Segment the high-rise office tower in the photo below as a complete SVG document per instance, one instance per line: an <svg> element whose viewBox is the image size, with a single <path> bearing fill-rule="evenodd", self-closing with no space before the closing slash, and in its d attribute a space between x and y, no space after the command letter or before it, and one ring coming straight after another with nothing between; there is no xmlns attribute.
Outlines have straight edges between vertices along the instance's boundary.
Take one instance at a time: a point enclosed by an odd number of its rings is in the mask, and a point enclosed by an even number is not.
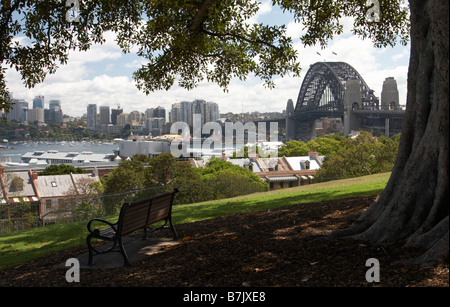
<svg viewBox="0 0 450 307"><path fill-rule="evenodd" d="M45 122L58 122L62 123L63 121L63 115L61 105L61 101L59 100L50 100L49 103L49 109L44 109L44 114Z"/></svg>
<svg viewBox="0 0 450 307"><path fill-rule="evenodd" d="M36 96L33 100L33 109L39 108L44 109L44 105L45 99L44 101L44 96Z"/></svg>
<svg viewBox="0 0 450 307"><path fill-rule="evenodd" d="M153 113L153 117L158 118L164 118L165 121L166 116L166 112L164 107L162 107L158 106L158 107L154 109Z"/></svg>
<svg viewBox="0 0 450 307"><path fill-rule="evenodd" d="M141 126L144 120L144 117L142 112L136 110L131 112L128 115L128 124L130 124L132 126Z"/></svg>
<svg viewBox="0 0 450 307"><path fill-rule="evenodd" d="M119 106L117 109L112 109L111 112L111 122L113 125L117 125L118 121L117 123L117 117L121 114L123 113L123 108L122 110Z"/></svg>
<svg viewBox="0 0 450 307"><path fill-rule="evenodd" d="M154 116L154 108L149 108L147 109L146 109L145 113L145 117L146 119L151 118L155 117Z"/></svg>
<svg viewBox="0 0 450 307"><path fill-rule="evenodd" d="M172 103L172 108L169 114L169 120L172 124L173 123L181 121L181 104L179 103L174 103L173 105Z"/></svg>
<svg viewBox="0 0 450 307"><path fill-rule="evenodd" d="M28 102L27 102L23 99L12 99L11 101L12 107L9 112L6 115L7 120L10 121L15 120L19 122L23 122L27 120Z"/></svg>
<svg viewBox="0 0 450 307"><path fill-rule="evenodd" d="M183 100L180 104L180 121L187 123L188 125L192 125L192 111L191 106L192 108L192 102L184 101Z"/></svg>
<svg viewBox="0 0 450 307"><path fill-rule="evenodd" d="M89 104L87 107L87 126L89 130L96 130L97 128L97 105L95 104Z"/></svg>
<svg viewBox="0 0 450 307"><path fill-rule="evenodd" d="M56 111L61 110L61 101L59 100L50 100L49 103L49 108L50 110L54 110Z"/></svg>
<svg viewBox="0 0 450 307"><path fill-rule="evenodd" d="M219 107L217 103L211 102L207 102L205 108L205 114L206 118L205 120L206 122L210 122L217 121L220 117L219 111Z"/></svg>
<svg viewBox="0 0 450 307"><path fill-rule="evenodd" d="M206 101L204 100L197 99L192 102L192 112L191 117L192 115L191 122L193 125L193 115L195 114L199 114L201 117L201 124L203 125L205 122L205 107Z"/></svg>
<svg viewBox="0 0 450 307"><path fill-rule="evenodd" d="M31 109L28 109L27 114L27 119L29 123L33 123L37 121L37 122L42 123L45 121L44 110L43 108L35 108Z"/></svg>
<svg viewBox="0 0 450 307"><path fill-rule="evenodd" d="M106 125L110 124L110 110L109 106L101 106L99 107L100 119L100 125Z"/></svg>

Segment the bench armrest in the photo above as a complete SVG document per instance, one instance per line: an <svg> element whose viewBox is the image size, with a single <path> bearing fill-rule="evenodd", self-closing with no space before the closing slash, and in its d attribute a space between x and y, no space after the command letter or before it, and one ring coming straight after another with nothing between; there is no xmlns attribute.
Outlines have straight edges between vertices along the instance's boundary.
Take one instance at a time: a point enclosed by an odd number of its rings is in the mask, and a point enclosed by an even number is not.
<svg viewBox="0 0 450 307"><path fill-rule="evenodd" d="M108 225L115 231L117 231L116 227L117 225L117 223L111 223L107 221L97 218L93 218L95 219L92 219L88 222L87 227L88 231L93 234L97 235L99 234L99 230L97 229L91 230L91 223L95 221L107 224Z"/></svg>

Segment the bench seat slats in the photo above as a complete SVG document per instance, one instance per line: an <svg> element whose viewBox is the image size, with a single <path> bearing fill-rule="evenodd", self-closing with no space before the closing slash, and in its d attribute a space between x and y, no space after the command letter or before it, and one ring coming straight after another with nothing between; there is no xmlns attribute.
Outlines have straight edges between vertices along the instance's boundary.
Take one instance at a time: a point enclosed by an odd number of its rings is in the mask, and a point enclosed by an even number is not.
<svg viewBox="0 0 450 307"><path fill-rule="evenodd" d="M100 236L108 238L112 238L114 237L116 233L114 229L110 228L102 230L99 233Z"/></svg>

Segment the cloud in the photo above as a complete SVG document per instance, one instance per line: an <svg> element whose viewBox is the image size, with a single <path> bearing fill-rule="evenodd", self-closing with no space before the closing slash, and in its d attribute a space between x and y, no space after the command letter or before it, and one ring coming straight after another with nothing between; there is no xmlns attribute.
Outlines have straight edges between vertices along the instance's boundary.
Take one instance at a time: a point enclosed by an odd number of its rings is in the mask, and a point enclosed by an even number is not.
<svg viewBox="0 0 450 307"><path fill-rule="evenodd" d="M262 15L267 14L271 12L272 12L273 7L271 2L269 1L265 1L260 4L260 8L257 14L258 17Z"/></svg>
<svg viewBox="0 0 450 307"><path fill-rule="evenodd" d="M125 67L134 69L138 69L140 68L148 62L148 61L142 58L137 59L133 60L130 62L128 62L124 64Z"/></svg>
<svg viewBox="0 0 450 307"><path fill-rule="evenodd" d="M306 33L307 32L303 30L304 26L303 24L296 21L292 21L288 23L286 27L286 35L289 37L293 38L293 40L295 40L299 39L302 35Z"/></svg>
<svg viewBox="0 0 450 307"><path fill-rule="evenodd" d="M407 64L405 62L409 55L409 47L401 47L390 50L374 48L370 41L365 41L349 34L353 21L349 18L343 20L345 33L331 41L326 49L321 49L317 46L305 48L298 39L302 33L302 25L292 21L287 23L287 33L294 38L294 47L298 52L298 58L302 68L301 76L296 78L287 76L274 78L276 88L271 90L264 87L262 81L252 76L245 81L232 80L228 92L224 93L223 89L213 83L203 82L196 88L191 91L175 86L168 91L157 91L147 96L137 89L131 74L132 70L139 68L146 60L128 55L124 55L114 41L116 36L112 33L106 33L106 42L102 45L96 45L86 52L71 52L68 64L60 67L56 74L50 76L41 84L32 89L25 89L17 72L9 70L7 74L8 86L16 98L22 98L31 103L35 96L44 94L47 104L50 99L61 99L63 113L73 116L80 116L86 113L87 104L107 105L116 108L118 103L128 113L135 110L143 112L148 108L162 106L169 112L173 103L201 99L218 103L221 113L230 112L236 113L258 111L263 112L284 110L288 99L292 99L295 105L303 79L311 65L319 61L341 61L349 63L359 72L377 96L381 96L382 83L386 77L394 77L397 81L400 94L400 101L402 105L406 99ZM270 1L264 1L259 12L251 21L257 22L269 18L275 13Z"/></svg>
<svg viewBox="0 0 450 307"><path fill-rule="evenodd" d="M264 16L272 12L273 7L270 1L264 1L259 3L259 9L256 14L247 20L246 21L247 24L257 24L261 22L260 18L261 19Z"/></svg>

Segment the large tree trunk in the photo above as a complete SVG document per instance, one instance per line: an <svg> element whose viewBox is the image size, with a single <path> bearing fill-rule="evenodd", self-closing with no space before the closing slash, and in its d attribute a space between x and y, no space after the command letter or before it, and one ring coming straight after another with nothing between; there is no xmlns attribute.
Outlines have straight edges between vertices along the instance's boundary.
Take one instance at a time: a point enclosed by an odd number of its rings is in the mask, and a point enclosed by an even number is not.
<svg viewBox="0 0 450 307"><path fill-rule="evenodd" d="M411 261L424 265L434 265L443 261L448 261L449 241L449 153L448 149L449 125L449 0L410 0L411 24L411 53L408 76L408 90L406 111L398 154L389 182L377 201L349 228L334 235L373 242L394 241L405 240L406 245L423 247L427 250L422 256Z"/></svg>

